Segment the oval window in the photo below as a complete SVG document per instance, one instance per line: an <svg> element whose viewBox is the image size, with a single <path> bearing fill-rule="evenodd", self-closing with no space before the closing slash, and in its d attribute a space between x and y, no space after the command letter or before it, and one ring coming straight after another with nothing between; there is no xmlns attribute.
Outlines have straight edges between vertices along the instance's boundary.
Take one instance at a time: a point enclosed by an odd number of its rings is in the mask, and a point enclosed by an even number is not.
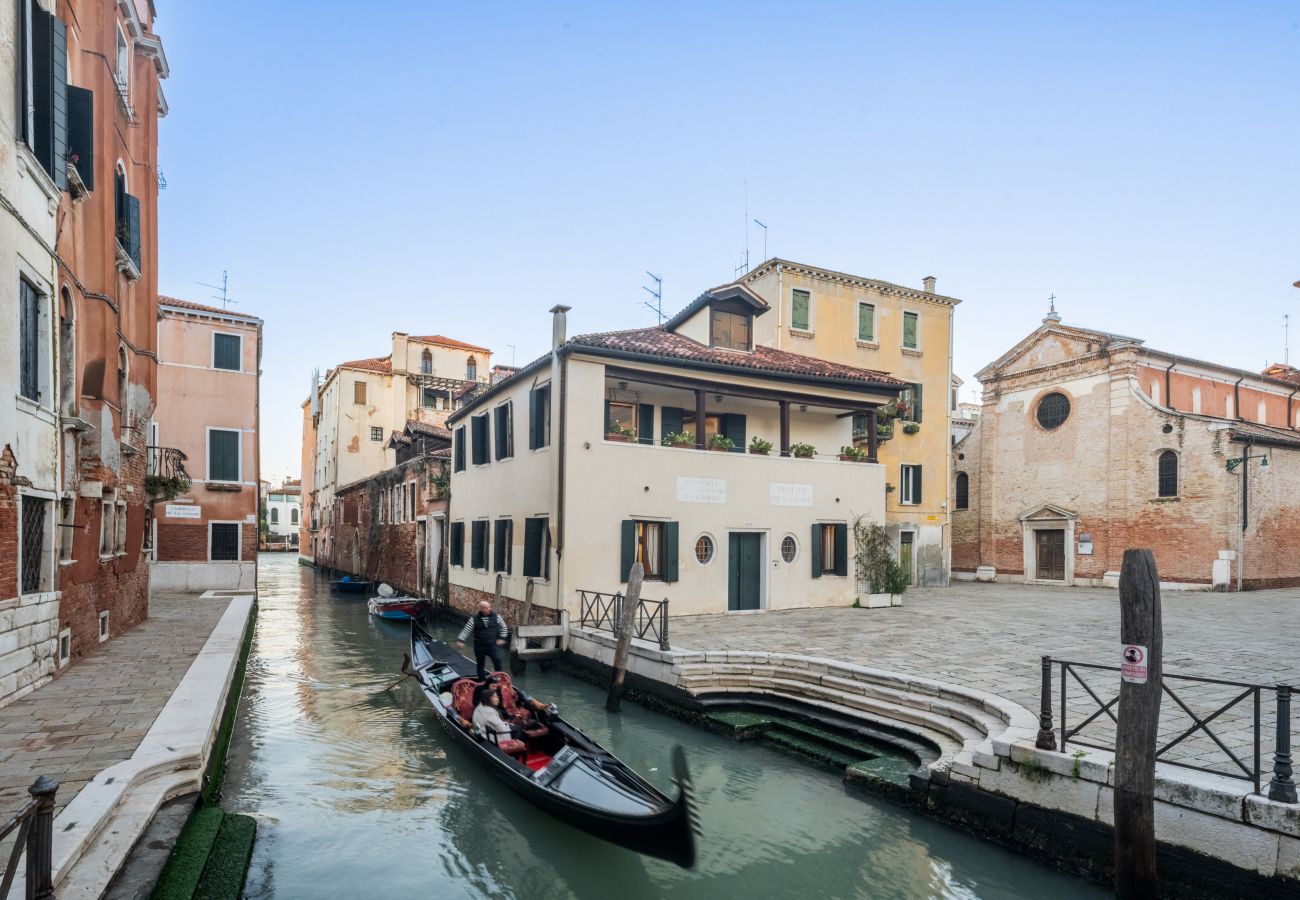
<svg viewBox="0 0 1300 900"><path fill-rule="evenodd" d="M781 557L786 564L790 564L794 562L797 556L798 547L796 540L793 535L787 535L782 539L781 546Z"/></svg>
<svg viewBox="0 0 1300 900"><path fill-rule="evenodd" d="M1044 428L1049 430L1056 429L1067 420L1070 410L1070 401L1063 393L1054 392L1046 395L1039 401L1036 414L1038 423Z"/></svg>
<svg viewBox="0 0 1300 900"><path fill-rule="evenodd" d="M714 543L712 538L708 535L701 535L697 540L695 547L695 555L698 562L702 565L707 565L712 559L714 555Z"/></svg>

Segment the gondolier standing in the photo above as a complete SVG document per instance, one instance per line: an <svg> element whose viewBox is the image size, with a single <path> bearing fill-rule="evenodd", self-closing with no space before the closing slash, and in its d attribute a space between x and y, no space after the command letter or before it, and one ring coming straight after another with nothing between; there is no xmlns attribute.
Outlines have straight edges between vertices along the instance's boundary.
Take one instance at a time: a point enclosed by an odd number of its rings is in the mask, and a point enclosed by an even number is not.
<svg viewBox="0 0 1300 900"><path fill-rule="evenodd" d="M483 600L478 603L478 612L469 618L459 634L456 644L458 649L463 647L467 639L472 635L477 669L477 679L486 678L485 658L490 657L493 662L495 671L502 671L503 665L499 648L505 645L508 637L508 629L503 617L493 611L491 602Z"/></svg>

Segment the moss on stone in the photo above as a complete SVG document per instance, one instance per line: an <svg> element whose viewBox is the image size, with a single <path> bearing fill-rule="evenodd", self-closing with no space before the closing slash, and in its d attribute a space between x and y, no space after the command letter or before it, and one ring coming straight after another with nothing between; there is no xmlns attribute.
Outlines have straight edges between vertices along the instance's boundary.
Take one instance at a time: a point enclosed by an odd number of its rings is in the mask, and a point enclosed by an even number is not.
<svg viewBox="0 0 1300 900"><path fill-rule="evenodd" d="M256 830L256 821L247 815L230 814L225 816L193 896L197 900L237 900L241 895L251 856Z"/></svg>
<svg viewBox="0 0 1300 900"><path fill-rule="evenodd" d="M200 807L196 808L185 825L151 895L151 900L190 900L199 882L225 815L219 807Z"/></svg>

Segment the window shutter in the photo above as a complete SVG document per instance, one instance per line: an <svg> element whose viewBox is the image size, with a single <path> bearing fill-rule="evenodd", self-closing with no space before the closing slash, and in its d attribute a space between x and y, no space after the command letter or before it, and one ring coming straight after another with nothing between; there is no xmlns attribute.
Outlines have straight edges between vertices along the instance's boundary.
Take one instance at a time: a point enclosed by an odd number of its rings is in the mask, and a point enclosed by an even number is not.
<svg viewBox="0 0 1300 900"><path fill-rule="evenodd" d="M140 207L138 198L133 195L126 194L126 219L127 239L125 243L125 248L137 269L141 269Z"/></svg>
<svg viewBox="0 0 1300 900"><path fill-rule="evenodd" d="M921 424L922 418L922 383L912 383L913 402L912 417L911 421Z"/></svg>
<svg viewBox="0 0 1300 900"><path fill-rule="evenodd" d="M604 402L604 419L602 423L602 428L601 435L609 433L611 418L611 403L607 398Z"/></svg>
<svg viewBox="0 0 1300 900"><path fill-rule="evenodd" d="M461 426L456 429L454 433L454 449L453 453L454 457L453 465L456 472L465 470L465 427Z"/></svg>
<svg viewBox="0 0 1300 900"><path fill-rule="evenodd" d="M239 446L241 435L238 431L209 431L209 452L208 477L215 481L235 481L239 479Z"/></svg>
<svg viewBox="0 0 1300 900"><path fill-rule="evenodd" d="M538 445L538 393L536 389L531 389L529 395L529 414L528 437L528 447L530 450L537 449Z"/></svg>
<svg viewBox="0 0 1300 900"><path fill-rule="evenodd" d="M874 340L874 306L869 304L861 303L858 307L858 334L859 340L870 342Z"/></svg>
<svg viewBox="0 0 1300 900"><path fill-rule="evenodd" d="M836 569L834 574L844 576L848 575L847 524L834 524L834 541Z"/></svg>
<svg viewBox="0 0 1300 900"><path fill-rule="evenodd" d="M635 560L636 524L634 520L623 520L621 526L620 582L627 583L631 568Z"/></svg>
<svg viewBox="0 0 1300 900"><path fill-rule="evenodd" d="M661 408L661 428L660 435L661 441L666 439L668 434L681 432L683 428L683 416L684 412L681 408L665 407Z"/></svg>
<svg viewBox="0 0 1300 900"><path fill-rule="evenodd" d="M525 531L523 573L524 577L537 577L541 575L540 555L541 557L542 531L546 520L535 518L525 519Z"/></svg>
<svg viewBox="0 0 1300 900"><path fill-rule="evenodd" d="M60 190L66 189L67 132L68 124L66 88L67 71L66 26L60 19L40 9L33 2L32 7L33 17L31 26L32 42L31 50L34 111L34 151L42 165Z"/></svg>
<svg viewBox="0 0 1300 900"><path fill-rule="evenodd" d="M504 434L501 440L504 449L503 454L504 457L513 457L513 402L507 402L502 408L503 428Z"/></svg>
<svg viewBox="0 0 1300 900"><path fill-rule="evenodd" d="M679 580L679 550L678 546L679 538L679 528L677 522L664 522L663 527L663 581L671 583Z"/></svg>
<svg viewBox="0 0 1300 900"><path fill-rule="evenodd" d="M811 560L812 578L819 578L822 574L822 526L819 524L813 524L811 528L811 536L809 546L809 555Z"/></svg>
<svg viewBox="0 0 1300 900"><path fill-rule="evenodd" d="M733 441L735 445L732 452L744 453L746 442L746 416L742 414L724 414L721 425L723 434Z"/></svg>
<svg viewBox="0 0 1300 900"><path fill-rule="evenodd" d="M450 527L449 538L449 552L451 565L463 566L464 560L464 522L453 522Z"/></svg>
<svg viewBox="0 0 1300 900"><path fill-rule="evenodd" d="M216 334L214 338L214 359L213 364L214 368L236 371L240 371L241 365L240 355L241 343L240 338L232 335Z"/></svg>
<svg viewBox="0 0 1300 900"><path fill-rule="evenodd" d="M913 494L913 503L918 505L922 503L922 466L918 464L913 467L913 480L914 487Z"/></svg>
<svg viewBox="0 0 1300 900"><path fill-rule="evenodd" d="M637 425L638 443L645 444L654 444L654 406L650 404L638 404L637 413Z"/></svg>
<svg viewBox="0 0 1300 900"><path fill-rule="evenodd" d="M792 308L791 327L801 330L808 330L810 326L810 292L803 290L795 289L792 293Z"/></svg>
<svg viewBox="0 0 1300 900"><path fill-rule="evenodd" d="M126 185L125 178L121 172L115 170L114 177L115 231L118 241L125 246L126 195Z"/></svg>
<svg viewBox="0 0 1300 900"><path fill-rule="evenodd" d="M494 447L495 459L499 460L503 458L504 446L504 407L498 407L493 410L493 421L495 433Z"/></svg>
<svg viewBox="0 0 1300 900"><path fill-rule="evenodd" d="M493 551L494 561L493 570L499 572L506 572L506 555L505 550L507 543L507 533L509 520L501 519L494 523L494 542Z"/></svg>

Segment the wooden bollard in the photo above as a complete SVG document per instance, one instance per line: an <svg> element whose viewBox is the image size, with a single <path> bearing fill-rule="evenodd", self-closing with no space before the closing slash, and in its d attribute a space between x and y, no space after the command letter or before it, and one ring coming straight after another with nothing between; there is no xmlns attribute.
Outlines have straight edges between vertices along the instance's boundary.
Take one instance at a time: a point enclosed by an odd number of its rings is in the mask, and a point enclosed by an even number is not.
<svg viewBox="0 0 1300 900"><path fill-rule="evenodd" d="M623 599L614 658L612 679L607 699L606 707L609 712L616 713L620 711L620 701L623 693L627 659L635 626L644 570L641 562L635 562L631 568L628 579L626 592Z"/></svg>
<svg viewBox="0 0 1300 900"><path fill-rule="evenodd" d="M1115 885L1118 900L1157 897L1156 850L1154 828L1154 791L1156 746L1162 688L1162 634L1159 575L1151 550L1127 549L1124 554L1119 587L1121 607L1121 663L1122 677L1119 695L1115 763L1114 813Z"/></svg>

